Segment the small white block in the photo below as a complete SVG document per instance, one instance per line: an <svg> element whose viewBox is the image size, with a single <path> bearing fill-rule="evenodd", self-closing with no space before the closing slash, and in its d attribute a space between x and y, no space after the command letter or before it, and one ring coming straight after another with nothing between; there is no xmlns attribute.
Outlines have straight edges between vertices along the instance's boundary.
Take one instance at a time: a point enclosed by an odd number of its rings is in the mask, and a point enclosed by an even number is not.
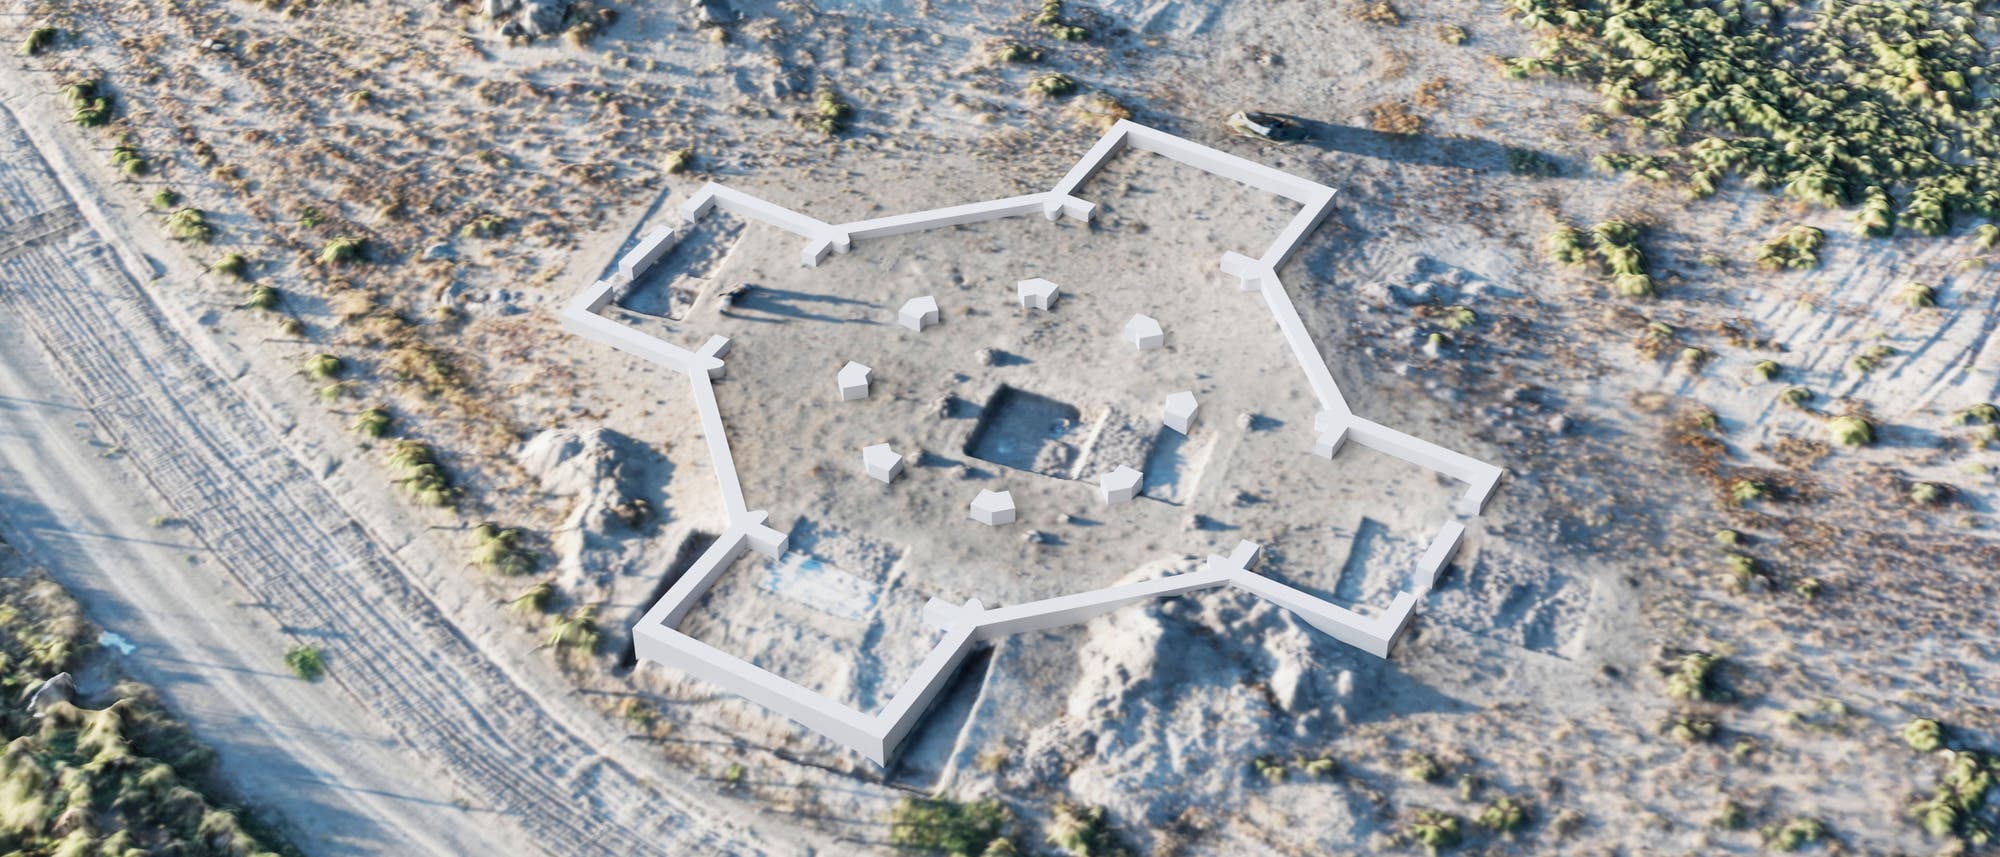
<svg viewBox="0 0 2000 857"><path fill-rule="evenodd" d="M1184 434L1188 433L1192 422L1198 409L1198 403L1191 391L1181 391L1169 395L1165 403L1163 421L1166 426Z"/></svg>
<svg viewBox="0 0 2000 857"><path fill-rule="evenodd" d="M869 396L871 368L850 360L837 374L837 383L840 393L841 400L846 401L865 399Z"/></svg>
<svg viewBox="0 0 2000 857"><path fill-rule="evenodd" d="M1016 515L1016 509L1010 492L1000 491L982 490L970 505L970 517L974 520L990 526L998 526L1014 523Z"/></svg>
<svg viewBox="0 0 2000 857"><path fill-rule="evenodd" d="M1102 503L1111 504L1127 502L1135 499L1139 492L1143 479L1143 473L1128 466L1121 465L1113 470L1100 475L1099 495Z"/></svg>
<svg viewBox="0 0 2000 857"><path fill-rule="evenodd" d="M902 456L894 451L888 444L876 444L863 448L864 469L869 476L885 483L891 483L904 470L904 461Z"/></svg>
<svg viewBox="0 0 2000 857"><path fill-rule="evenodd" d="M1021 307L1043 310L1052 310L1059 297L1059 288L1057 284L1042 278L1034 278L1017 282L1018 297Z"/></svg>
<svg viewBox="0 0 2000 857"><path fill-rule="evenodd" d="M1158 321L1149 316L1141 314L1132 317L1124 326L1124 338L1142 351L1158 349L1164 344L1164 333Z"/></svg>
<svg viewBox="0 0 2000 857"><path fill-rule="evenodd" d="M912 299L904 304L899 311L898 322L901 326L920 332L927 326L938 324L939 318L939 306L933 296L924 296Z"/></svg>

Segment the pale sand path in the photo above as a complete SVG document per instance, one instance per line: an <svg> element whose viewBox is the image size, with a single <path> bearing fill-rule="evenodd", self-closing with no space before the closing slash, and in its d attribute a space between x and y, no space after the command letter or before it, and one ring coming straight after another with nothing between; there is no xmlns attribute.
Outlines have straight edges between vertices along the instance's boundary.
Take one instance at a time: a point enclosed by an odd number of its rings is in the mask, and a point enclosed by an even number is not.
<svg viewBox="0 0 2000 857"><path fill-rule="evenodd" d="M127 662L137 677L155 684L221 757L253 803L281 811L313 853L742 853L754 850L683 799L599 751L606 730L591 711L554 704L467 638L403 565L288 449L262 411L170 325L133 274L134 260L99 237L111 224L60 153L52 159L7 109L0 114L0 362L0 413L4 413L0 490L8 535L84 600L88 613L141 646ZM309 686L283 673L279 655L290 643L316 641L333 653L329 679ZM187 524L160 530L144 522L168 509ZM92 438L122 448L115 460L100 457Z"/></svg>

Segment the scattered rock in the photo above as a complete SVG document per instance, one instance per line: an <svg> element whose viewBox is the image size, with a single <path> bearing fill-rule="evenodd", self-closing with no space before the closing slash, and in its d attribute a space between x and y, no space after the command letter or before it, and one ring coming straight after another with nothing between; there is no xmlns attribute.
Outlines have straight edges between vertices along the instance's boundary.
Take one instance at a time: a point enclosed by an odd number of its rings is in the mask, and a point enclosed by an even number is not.
<svg viewBox="0 0 2000 857"><path fill-rule="evenodd" d="M28 699L27 710L38 718L49 708L59 704L74 703L77 691L73 678L69 672L60 672L42 683Z"/></svg>

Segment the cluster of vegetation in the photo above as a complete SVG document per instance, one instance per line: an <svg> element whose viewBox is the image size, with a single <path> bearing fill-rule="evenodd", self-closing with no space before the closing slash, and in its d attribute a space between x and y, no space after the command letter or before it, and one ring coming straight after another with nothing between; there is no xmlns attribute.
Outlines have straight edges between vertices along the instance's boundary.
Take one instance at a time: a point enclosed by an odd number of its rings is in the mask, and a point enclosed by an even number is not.
<svg viewBox="0 0 2000 857"><path fill-rule="evenodd" d="M1700 652L1685 652L1669 659L1662 668L1666 681L1666 693L1669 698L1682 701L1718 701L1726 699L1726 694L1716 685L1714 673L1720 662L1716 656Z"/></svg>
<svg viewBox="0 0 2000 857"><path fill-rule="evenodd" d="M241 280L247 278L248 260L243 254L236 252L231 252L226 254L213 263L210 268L211 272L223 276Z"/></svg>
<svg viewBox="0 0 2000 857"><path fill-rule="evenodd" d="M23 56L35 56L53 45L59 33L54 27L42 26L33 29L23 41L18 50L19 54Z"/></svg>
<svg viewBox="0 0 2000 857"><path fill-rule="evenodd" d="M1850 2L1722 3L1694 0L1509 0L1510 11L1543 36L1532 55L1501 61L1510 77L1542 74L1594 83L1605 114L1626 117L1665 152L1624 162L1655 179L1677 181L1694 197L1711 195L1726 176L1829 208L1863 204L1856 224L1864 234L1886 234L1897 226L1929 236L1948 231L1952 214L1962 212L1990 219L2000 215L2000 108L1975 92L1991 53L1975 36L1986 14L1973 3Z"/></svg>
<svg viewBox="0 0 2000 857"><path fill-rule="evenodd" d="M1556 176L1560 173L1558 165L1545 155L1532 149L1516 147L1509 147L1506 152L1507 167L1511 173L1535 178L1544 178Z"/></svg>
<svg viewBox="0 0 2000 857"><path fill-rule="evenodd" d="M166 225L169 235L176 240L189 241L205 244L212 242L214 230L207 222L204 213L199 209L191 207L183 207L173 211L166 219Z"/></svg>
<svg viewBox="0 0 2000 857"><path fill-rule="evenodd" d="M352 425L352 430L368 438L379 439L388 435L394 428L394 418L388 410L381 406L372 406L361 411L356 417Z"/></svg>
<svg viewBox="0 0 2000 857"><path fill-rule="evenodd" d="M1400 26L1403 22L1403 16L1393 5L1385 0L1363 0L1351 8L1350 13L1356 20L1374 25L1391 27Z"/></svg>
<svg viewBox="0 0 2000 857"><path fill-rule="evenodd" d="M324 654L315 646L303 644L289 648L284 655L284 660L288 668L299 678L306 681L316 681L325 675L325 667Z"/></svg>
<svg viewBox="0 0 2000 857"><path fill-rule="evenodd" d="M528 543L528 534L520 528L504 527L489 521L480 524L474 528L475 547L473 557L474 565L507 576L516 576L533 572L537 565L537 556Z"/></svg>
<svg viewBox="0 0 2000 857"><path fill-rule="evenodd" d="M1043 0L1040 10L1034 19L1035 25L1043 28L1055 38L1065 41L1083 41L1089 37L1089 31L1066 18L1064 0Z"/></svg>
<svg viewBox="0 0 2000 857"><path fill-rule="evenodd" d="M1596 224L1589 231L1588 235L1568 225L1560 225L1544 237L1544 250L1553 261L1564 266L1582 268L1594 260L1600 264L1602 272L1610 277L1612 287L1620 294L1632 297L1647 297L1656 294L1655 283L1650 274L1646 255L1637 243L1643 232L1640 227L1627 221L1614 219Z"/></svg>
<svg viewBox="0 0 2000 857"><path fill-rule="evenodd" d="M827 136L834 136L844 131L853 108L831 87L822 87L816 92L814 108L811 112L801 117L801 123L810 129Z"/></svg>
<svg viewBox="0 0 2000 857"><path fill-rule="evenodd" d="M1847 414L1833 417L1827 421L1828 434L1836 444L1843 446L1863 446L1873 443L1875 436L1873 423L1865 416L1858 414Z"/></svg>
<svg viewBox="0 0 2000 857"><path fill-rule="evenodd" d="M1252 760L1252 771L1266 782L1274 785L1287 781L1291 767L1310 777L1323 778L1332 776L1337 770L1338 766L1332 758L1327 756L1308 758L1304 756L1296 756L1291 759L1289 769L1286 761L1280 758L1269 756L1261 756Z"/></svg>
<svg viewBox="0 0 2000 857"><path fill-rule="evenodd" d="M1066 75L1058 73L1051 73L1037 76L1029 85L1029 91L1035 94L1047 97L1053 97L1066 95L1074 91L1076 87L1075 81Z"/></svg>
<svg viewBox="0 0 2000 857"><path fill-rule="evenodd" d="M1824 232L1818 228L1801 225L1793 225L1779 235L1760 245L1756 258L1757 265L1767 270L1797 269L1806 270L1816 268L1820 264L1819 251L1824 241Z"/></svg>
<svg viewBox="0 0 2000 857"><path fill-rule="evenodd" d="M1128 857L1130 852L1124 848L1111 828L1102 807L1062 803L1055 808L1045 839L1047 843L1070 857Z"/></svg>
<svg viewBox="0 0 2000 857"><path fill-rule="evenodd" d="M19 577L0 578L0 696L9 701L0 717L0 850L10 854L129 857L158 854L272 857L298 853L253 819L219 801L213 790L213 756L158 704L147 687L121 682L109 692L118 699L98 711L67 702L47 703L38 716L17 705L44 680L61 672L84 673L95 635L71 600L54 583Z"/></svg>
<svg viewBox="0 0 2000 857"><path fill-rule="evenodd" d="M72 122L83 127L101 127L111 122L115 109L115 99L108 93L102 92L100 83L94 79L72 81L64 85L61 91L71 111Z"/></svg>
<svg viewBox="0 0 2000 857"><path fill-rule="evenodd" d="M412 440L398 441L391 452L388 460L398 475L397 480L420 505L447 508L455 506L460 496L460 490L440 463L433 448L427 444Z"/></svg>
<svg viewBox="0 0 2000 857"><path fill-rule="evenodd" d="M1962 840L1968 846L1982 846L1994 843L1996 836L1986 812L1990 795L2000 774L2000 760L1988 753L1975 750L1946 749L1934 721L1920 720L1905 726L1905 740L1911 739L1910 728L1929 723L1933 729L1925 752L1916 740L1910 746L1924 752L1940 753L1945 759L1945 767L1929 797L1916 802L1910 809L1911 815L1928 834L1937 838Z"/></svg>
<svg viewBox="0 0 2000 857"><path fill-rule="evenodd" d="M122 142L112 150L111 163L127 176L136 178L148 174L151 169L150 163L131 145Z"/></svg>
<svg viewBox="0 0 2000 857"><path fill-rule="evenodd" d="M942 798L904 798L891 809L889 833L891 843L900 847L959 857L999 857L1016 854L1016 849L1005 833L1011 817L1005 806L993 799L963 802Z"/></svg>
<svg viewBox="0 0 2000 857"><path fill-rule="evenodd" d="M503 217L489 213L478 216L461 227L460 232L461 237L468 238L490 239L496 237L506 228L508 221Z"/></svg>
<svg viewBox="0 0 2000 857"><path fill-rule="evenodd" d="M352 236L340 236L328 240L322 247L316 259L320 265L342 265L361 260L366 244L366 238Z"/></svg>
<svg viewBox="0 0 2000 857"><path fill-rule="evenodd" d="M1002 41L991 46L991 52L994 59L1000 62L1014 64L1035 62L1041 58L1042 54L1040 50L1032 46L1012 41Z"/></svg>

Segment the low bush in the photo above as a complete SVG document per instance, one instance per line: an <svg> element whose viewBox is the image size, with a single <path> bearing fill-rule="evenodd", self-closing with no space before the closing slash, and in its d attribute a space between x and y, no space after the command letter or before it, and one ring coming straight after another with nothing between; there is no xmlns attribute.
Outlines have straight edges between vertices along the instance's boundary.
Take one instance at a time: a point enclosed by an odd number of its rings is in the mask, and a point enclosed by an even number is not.
<svg viewBox="0 0 2000 857"><path fill-rule="evenodd" d="M306 681L317 681L325 674L325 665L323 656L319 649L311 645L298 645L287 650L284 655L284 660L288 668L299 678Z"/></svg>
<svg viewBox="0 0 2000 857"><path fill-rule="evenodd" d="M981 857L992 852L995 843L1005 841L1005 832L1011 818L1010 813L999 801L991 799L963 802L942 798L904 798L891 809L889 819L889 837L891 844L904 848L968 857Z"/></svg>
<svg viewBox="0 0 2000 857"><path fill-rule="evenodd" d="M336 378L345 371L345 362L340 358L330 354L320 353L307 358L303 366L303 371L310 377L317 380L328 380Z"/></svg>
<svg viewBox="0 0 2000 857"><path fill-rule="evenodd" d="M329 240L322 247L316 258L319 265L340 265L359 261L365 248L366 238L343 236Z"/></svg>
<svg viewBox="0 0 2000 857"><path fill-rule="evenodd" d="M1760 246L1756 258L1757 265L1768 270L1795 269L1815 269L1821 263L1818 253L1824 241L1824 232L1818 228L1801 225L1795 225Z"/></svg>
<svg viewBox="0 0 2000 857"><path fill-rule="evenodd" d="M54 44L60 31L52 27L43 26L32 29L29 34L23 41L18 49L18 53L23 56L33 56L37 55Z"/></svg>
<svg viewBox="0 0 2000 857"><path fill-rule="evenodd" d="M393 427L393 416L384 407L376 406L365 409L357 416L352 425L352 430L367 437L379 439L389 434Z"/></svg>
<svg viewBox="0 0 2000 857"><path fill-rule="evenodd" d="M248 260L240 253L232 252L225 255L212 264L210 270L216 274L237 279L245 279L248 267ZM262 307L267 309L271 307Z"/></svg>
<svg viewBox="0 0 2000 857"><path fill-rule="evenodd" d="M1874 441L1874 427L1867 418L1857 415L1844 415L1835 417L1828 421L1828 434L1835 444L1846 446L1857 446L1868 445Z"/></svg>

